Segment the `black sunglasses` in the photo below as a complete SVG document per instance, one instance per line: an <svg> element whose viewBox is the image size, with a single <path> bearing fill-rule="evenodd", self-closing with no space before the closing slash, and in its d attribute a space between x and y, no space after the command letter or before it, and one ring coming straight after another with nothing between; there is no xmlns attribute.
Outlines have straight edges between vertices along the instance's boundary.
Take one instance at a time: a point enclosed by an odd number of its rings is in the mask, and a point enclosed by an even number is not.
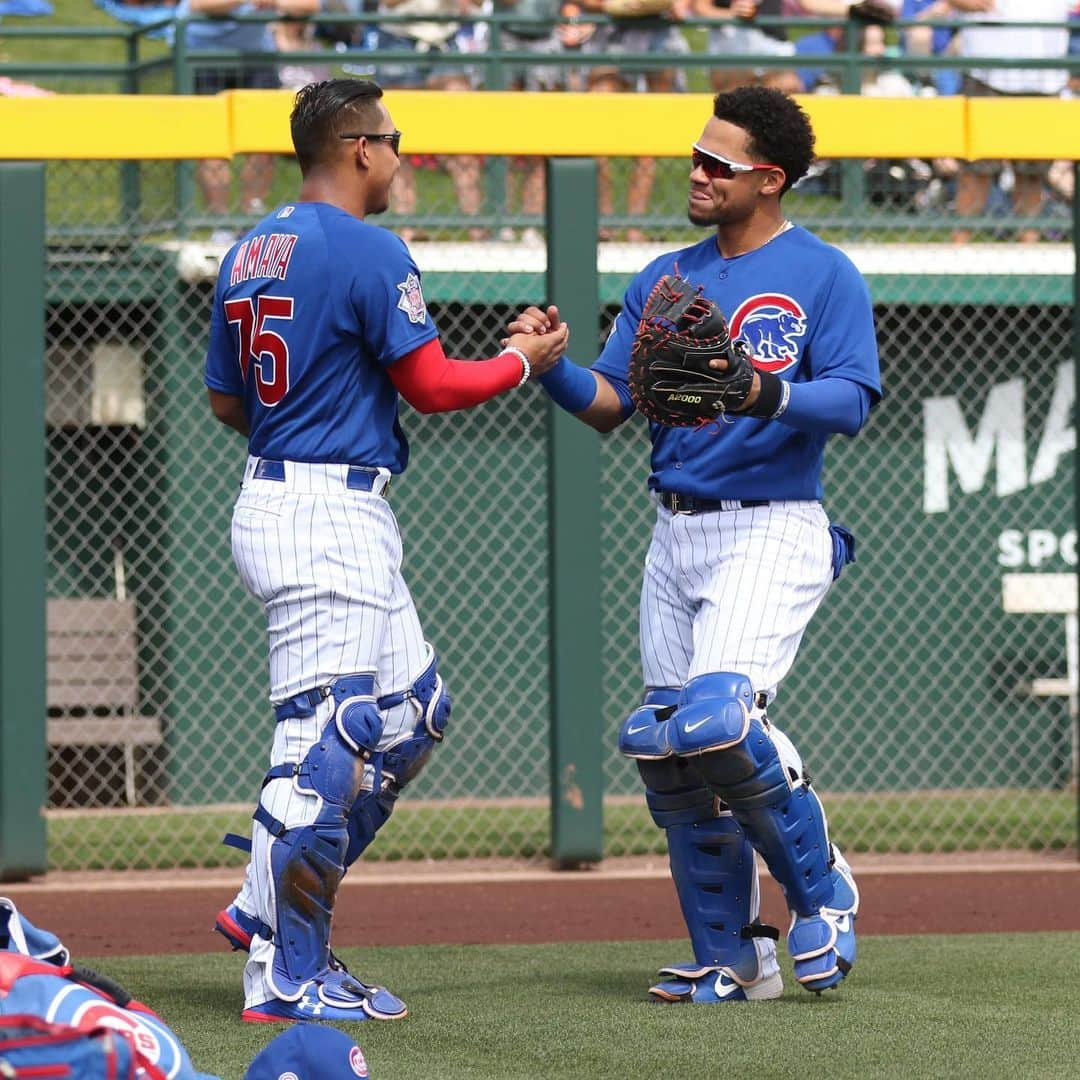
<svg viewBox="0 0 1080 1080"><path fill-rule="evenodd" d="M402 132L398 130L388 133L345 133L339 134L339 139L354 139L365 138L372 141L376 141L387 142L390 146L395 155L399 155L399 150Z"/></svg>
<svg viewBox="0 0 1080 1080"><path fill-rule="evenodd" d="M709 179L719 179L730 180L740 173L775 169L779 167L771 164L748 163L736 162L706 150L696 144L692 148L691 160L693 169L701 168Z"/></svg>

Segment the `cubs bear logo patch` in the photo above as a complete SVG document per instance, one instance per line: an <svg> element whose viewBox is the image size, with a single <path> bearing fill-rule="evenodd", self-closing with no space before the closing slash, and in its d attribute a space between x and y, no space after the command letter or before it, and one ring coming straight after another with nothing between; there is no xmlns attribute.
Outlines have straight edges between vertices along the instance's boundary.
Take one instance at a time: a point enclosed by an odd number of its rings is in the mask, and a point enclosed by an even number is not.
<svg viewBox="0 0 1080 1080"><path fill-rule="evenodd" d="M747 345L754 367L762 371L776 374L789 368L798 362L802 342L807 330L807 317L800 305L791 297L784 294L757 294L743 302L732 316L730 323L730 332L733 340L741 340Z"/></svg>
<svg viewBox="0 0 1080 1080"><path fill-rule="evenodd" d="M419 279L416 274L409 273L404 281L397 284L396 287L400 293L397 308L405 312L410 322L416 324L423 324L427 316L427 311Z"/></svg>

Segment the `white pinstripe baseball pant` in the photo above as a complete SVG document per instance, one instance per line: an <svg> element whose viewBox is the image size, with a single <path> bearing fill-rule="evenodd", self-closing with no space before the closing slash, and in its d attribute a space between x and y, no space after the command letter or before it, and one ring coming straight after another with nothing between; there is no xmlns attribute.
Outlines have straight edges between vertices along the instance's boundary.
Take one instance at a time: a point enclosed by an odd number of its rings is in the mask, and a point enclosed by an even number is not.
<svg viewBox="0 0 1080 1080"><path fill-rule="evenodd" d="M722 670L747 675L754 689L772 700L779 684L791 667L807 626L832 583L832 546L827 515L817 501L784 501L737 510L677 515L658 505L656 523L645 562L640 611L640 645L645 686L678 688L699 675Z"/></svg>
<svg viewBox="0 0 1080 1080"><path fill-rule="evenodd" d="M249 459L244 484L233 511L232 552L245 587L262 602L267 616L271 702L277 704L306 689L327 684L338 675L374 672L377 697L406 690L428 665L430 655L411 596L401 574L402 546L396 519L381 492L390 475L384 475L373 492L348 490L345 480L346 466L285 463L285 481L252 478L256 459ZM235 904L276 927L274 884L270 868L270 836L261 824L253 823L251 860ZM274 733L270 764L299 763L318 739L335 706L332 697L320 705L313 717L278 722ZM269 812L289 829L306 826L316 818L322 801L314 794L298 790L291 779L273 779L262 792L262 803ZM409 702L387 711L379 749L383 751L411 733L417 717ZM247 1006L273 997L260 966L250 959L244 976ZM373 771L365 768L364 786L370 789Z"/></svg>

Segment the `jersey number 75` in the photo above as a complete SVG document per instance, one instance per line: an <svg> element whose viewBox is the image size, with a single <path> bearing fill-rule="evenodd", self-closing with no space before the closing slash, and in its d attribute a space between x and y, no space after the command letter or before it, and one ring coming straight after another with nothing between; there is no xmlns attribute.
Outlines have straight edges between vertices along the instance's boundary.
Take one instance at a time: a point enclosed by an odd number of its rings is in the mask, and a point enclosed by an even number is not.
<svg viewBox="0 0 1080 1080"><path fill-rule="evenodd" d="M272 408L281 401L289 389L289 351L287 343L280 335L265 327L269 319L293 319L294 298L265 295L260 296L227 300L223 304L228 324L237 324L239 337L238 359L243 380L247 384L249 371L253 371L256 391L262 404Z"/></svg>

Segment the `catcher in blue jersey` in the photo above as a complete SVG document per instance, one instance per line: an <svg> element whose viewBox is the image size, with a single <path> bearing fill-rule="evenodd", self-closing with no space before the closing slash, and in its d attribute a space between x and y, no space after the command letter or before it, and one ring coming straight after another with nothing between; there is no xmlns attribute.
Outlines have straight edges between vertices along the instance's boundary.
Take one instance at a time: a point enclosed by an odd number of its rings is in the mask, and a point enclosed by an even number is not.
<svg viewBox="0 0 1080 1080"><path fill-rule="evenodd" d="M276 720L268 769L249 838L226 838L252 854L238 894L217 916L215 928L246 957L245 1022L396 1020L408 1011L396 994L351 975L329 949L331 920L341 879L390 817L401 791L419 774L447 729L452 704L402 573L402 540L387 495L390 479L406 470L409 446L397 413L401 396L422 412L443 412L477 405L548 370L566 346L566 333L515 336L498 355L478 362L447 358L425 301L421 274L403 240L366 219L387 210L401 138L375 82L337 78L306 86L296 95L290 126L303 180L296 199L274 209L226 254L215 293L204 376L214 416L246 437L248 455L230 529L233 557L245 586L264 606L268 631L270 694Z"/></svg>
<svg viewBox="0 0 1080 1080"><path fill-rule="evenodd" d="M816 609L854 550L852 534L830 522L821 504L823 452L831 434L856 435L882 395L872 307L866 286L847 256L784 218L781 199L814 160L814 136L808 117L794 100L775 90L748 86L715 97L714 112L691 151L687 215L710 233L701 243L654 260L632 282L601 356L590 369L563 358L540 380L555 402L603 433L640 411L648 417L652 446L650 486L656 505L656 522L645 564L639 616L645 697L621 727L619 750L636 760L653 820L666 833L672 873L693 951L692 961L664 967L649 994L658 1001L706 1003L777 998L783 992L775 944L780 931L760 923L755 849L781 886L792 916L786 939L798 983L815 992L838 986L855 963L858 892L850 867L829 837L825 814L798 751L766 715ZM521 312L509 330L544 335L560 328L557 308Z"/></svg>

